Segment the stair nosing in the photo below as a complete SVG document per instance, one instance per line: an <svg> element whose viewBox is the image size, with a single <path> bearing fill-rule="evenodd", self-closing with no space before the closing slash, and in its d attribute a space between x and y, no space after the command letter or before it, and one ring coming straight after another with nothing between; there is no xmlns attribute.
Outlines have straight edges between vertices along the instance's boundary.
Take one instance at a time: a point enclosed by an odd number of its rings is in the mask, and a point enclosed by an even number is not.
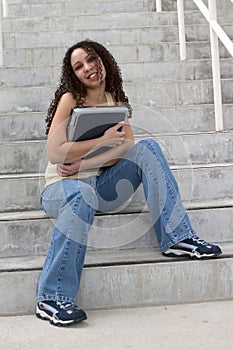
<svg viewBox="0 0 233 350"><path fill-rule="evenodd" d="M202 261L207 262L228 259L233 259L233 249L232 251L233 242L220 242L223 254L216 258L215 259L198 261L185 257L178 257L172 258L163 256L158 248L150 247L152 248L143 248L119 250L111 250L87 251L86 259L84 264L84 268L114 268L114 266L145 265L149 264L186 263L196 263L200 264ZM42 269L43 263L46 255L36 255L34 256L28 256L14 257L0 258L0 273L22 272L29 271L37 271Z"/></svg>
<svg viewBox="0 0 233 350"><path fill-rule="evenodd" d="M15 211L5 212L0 213L0 223L7 222L22 221L48 219L50 220L50 217L41 209L36 210ZM223 209L228 208L233 208L233 199L228 199L226 200L215 200L205 201L197 202L199 201L187 202L183 202L184 206L188 211L195 210ZM137 215L138 213L137 211L133 212L134 211L128 212L119 212L113 213L107 214L109 213L97 213L96 215L108 217L114 215ZM143 212L148 215L148 210L144 208Z"/></svg>
<svg viewBox="0 0 233 350"><path fill-rule="evenodd" d="M170 169L173 170L185 170L195 169L216 168L229 168L233 166L233 162L223 163L219 163L192 163L176 165L170 165ZM0 175L0 181L8 179L8 180L19 179L26 179L30 178L31 179L44 178L45 174L46 173L10 173L8 174L4 174Z"/></svg>

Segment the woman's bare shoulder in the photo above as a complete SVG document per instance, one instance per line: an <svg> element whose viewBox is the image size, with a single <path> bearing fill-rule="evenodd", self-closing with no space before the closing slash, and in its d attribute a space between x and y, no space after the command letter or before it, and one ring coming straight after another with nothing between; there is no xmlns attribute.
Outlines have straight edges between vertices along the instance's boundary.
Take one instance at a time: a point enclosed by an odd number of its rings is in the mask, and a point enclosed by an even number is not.
<svg viewBox="0 0 233 350"><path fill-rule="evenodd" d="M60 100L57 107L55 114L52 121L49 133L49 136L59 127L62 125L64 129L65 129L67 121L70 115L71 110L76 106L76 102L73 96L69 91L61 96Z"/></svg>
<svg viewBox="0 0 233 350"><path fill-rule="evenodd" d="M74 107L76 105L76 101L71 92L67 92L62 95L59 103L68 105Z"/></svg>
<svg viewBox="0 0 233 350"><path fill-rule="evenodd" d="M67 92L61 96L54 118L54 119L58 119L57 118L62 120L67 119L70 114L71 109L75 107L77 103L72 94L73 93Z"/></svg>

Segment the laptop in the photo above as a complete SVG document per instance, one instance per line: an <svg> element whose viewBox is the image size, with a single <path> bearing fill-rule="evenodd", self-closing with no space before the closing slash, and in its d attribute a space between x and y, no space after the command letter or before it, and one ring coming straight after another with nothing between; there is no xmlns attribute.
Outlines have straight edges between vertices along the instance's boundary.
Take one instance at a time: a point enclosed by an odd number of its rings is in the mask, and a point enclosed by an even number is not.
<svg viewBox="0 0 233 350"><path fill-rule="evenodd" d="M100 137L103 135L106 130L120 122L125 121L128 114L128 108L123 105L114 105L112 106L107 106L85 107L77 107L72 109L67 126L67 140L70 142L83 141ZM91 157L92 156L99 154L110 148L107 147L102 147L91 153Z"/></svg>

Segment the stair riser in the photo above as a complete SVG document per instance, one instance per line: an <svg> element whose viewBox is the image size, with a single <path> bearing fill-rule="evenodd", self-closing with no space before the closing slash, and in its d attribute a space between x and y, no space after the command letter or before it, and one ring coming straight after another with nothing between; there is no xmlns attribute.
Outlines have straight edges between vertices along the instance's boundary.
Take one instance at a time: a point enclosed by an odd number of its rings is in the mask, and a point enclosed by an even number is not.
<svg viewBox="0 0 233 350"><path fill-rule="evenodd" d="M128 265L108 267L85 268L83 272L78 301L78 304L85 309L91 309L121 307L128 307L146 305L160 305L219 300L229 299L233 298L232 286L231 282L233 278L233 259L190 262L169 262L157 264ZM37 283L40 271L33 271L2 273L0 275L0 292L1 296L0 309L0 315L14 315L35 313Z"/></svg>
<svg viewBox="0 0 233 350"><path fill-rule="evenodd" d="M178 27L162 26L160 27L149 27L135 28L133 31L131 28L119 29L115 28L111 29L94 30L79 30L77 35L77 29L74 31L63 30L52 32L47 31L43 32L19 32L14 33L10 32L3 33L4 49L29 48L39 47L46 48L44 47L53 48L55 42L57 47L68 47L79 41L84 40L87 38L101 42L106 45L108 44L123 45L132 45L144 43L145 44L154 44L160 42L178 42ZM207 25L200 25L196 26L186 26L186 33L187 41L209 41L209 29ZM225 25L224 28L229 37L233 38L233 26L229 25Z"/></svg>
<svg viewBox="0 0 233 350"><path fill-rule="evenodd" d="M46 138L45 131L45 113L29 113L26 112L22 113L13 113L10 115L1 115L0 118L1 129L0 132L0 141L6 141L11 140L9 141L22 140L41 140Z"/></svg>
<svg viewBox="0 0 233 350"><path fill-rule="evenodd" d="M110 0L99 0L95 1L91 0L85 0L85 2L77 0L60 0L55 2L39 1L29 1L19 2L11 0L9 3L9 12L12 17L19 17L24 16L31 17L44 16L44 13L49 13L51 17L55 17L62 13L66 13L70 15L74 15L74 8L77 8L77 14L102 14L118 12L130 13L140 11L144 12L147 11L156 11L156 4L154 0L135 0L132 7L132 0L122 0L118 1ZM162 3L162 7L163 11L177 11L177 5L175 1L163 0ZM232 9L232 5L230 1L218 0L216 1L218 9ZM185 10L197 10L195 3L191 0L184 0L184 6Z"/></svg>
<svg viewBox="0 0 233 350"><path fill-rule="evenodd" d="M189 263L173 263L144 265L121 266L105 269L96 268L84 270L84 277L82 281L78 303L88 309L108 307L120 307L146 305L155 305L174 304L215 300L231 299L233 296L232 286L231 282L227 283L225 281L232 281L233 275L233 259L225 260Z"/></svg>
<svg viewBox="0 0 233 350"><path fill-rule="evenodd" d="M142 213L140 214L110 215L106 216L96 216L93 225L89 234L88 247L89 250L110 249L133 249L154 247L158 246L155 237L154 230L148 213ZM0 258L16 256L32 256L46 254L52 230L55 221L48 219L36 219L34 220L0 221ZM213 209L189 210L188 214L192 224L198 235L208 241L213 242L227 242L232 240L233 220L233 208L211 208ZM224 221L224 231L222 224Z"/></svg>
<svg viewBox="0 0 233 350"><path fill-rule="evenodd" d="M177 9L177 5L176 1L164 0L162 2L164 11L176 11ZM230 1L228 0L216 0L216 4L217 8L222 9L232 9L232 5ZM189 10L196 10L197 8L193 0L184 0L184 9ZM208 3L207 1L203 1L206 5L208 8Z"/></svg>
<svg viewBox="0 0 233 350"><path fill-rule="evenodd" d="M27 1L22 4L14 3L10 2L9 6L9 10L10 16L15 17L36 17L40 16L44 17L45 12L46 13L50 14L50 17L56 17L64 13L71 16L75 13L78 15L87 14L102 14L118 12L122 12L122 8L125 12L130 13L140 11L152 11L156 8L153 0L146 1L140 0L135 1L132 7L132 0L121 0L116 2L107 0L107 1L102 0L96 1L91 0L79 1L64 1L60 0L55 2L39 1L41 2Z"/></svg>
<svg viewBox="0 0 233 350"><path fill-rule="evenodd" d="M149 101L150 105L149 107L133 104L132 105L134 110L133 119L130 121L134 128L135 134L144 134L150 132L156 135L163 134L167 134L190 133L208 131L215 131L215 123L214 106L201 104L201 105L188 106L160 107L156 105L153 101ZM223 108L223 118L224 130L232 130L233 128L232 116L233 110L233 105L229 104L226 104L222 106Z"/></svg>
<svg viewBox="0 0 233 350"><path fill-rule="evenodd" d="M152 27L161 26L178 26L178 17L176 12L163 13L153 12L141 12L139 17L138 13L114 13L102 14L98 13L95 15L78 15L78 4L73 9L73 14L61 12L56 17L52 16L37 16L33 18L9 18L4 21L3 30L4 33L37 32L73 31L82 30L103 30L111 28L124 29L129 28L133 29L137 28ZM201 15L199 11L187 11L185 15L185 20L188 25L207 25L205 18ZM224 18L224 23L230 25L232 20L231 12L220 10L218 14L220 18Z"/></svg>
<svg viewBox="0 0 233 350"><path fill-rule="evenodd" d="M219 133L217 134L208 134L163 136L157 136L156 139L161 146L169 163L172 165L179 165L204 164L229 162L233 163L233 133L227 133L225 134ZM0 143L0 151L1 155L0 164L0 174L21 173L44 173L47 163L47 158L46 141L36 141L32 142L29 142ZM137 132L138 129L149 137L156 129L158 121L154 119L148 120L146 124L140 123L140 127L135 126L134 128ZM146 129L146 125L150 126L149 130ZM173 132L176 132L175 125Z"/></svg>
<svg viewBox="0 0 233 350"><path fill-rule="evenodd" d="M122 63L121 67L123 79L125 83L144 81L148 83L155 83L161 81L169 81L171 82L187 80L185 81L212 79L212 66L210 60L206 61L198 61L184 62L178 61L168 65L168 62L158 62L136 63ZM0 71L0 78L1 84L4 88L9 87L46 86L56 84L60 75L60 67L49 67L21 68L10 68ZM223 80L229 78L229 71L233 71L233 60L223 60L221 63L221 76Z"/></svg>
<svg viewBox="0 0 233 350"><path fill-rule="evenodd" d="M133 118L130 122L133 127L136 134L144 134L148 131L155 134L168 133L176 133L185 132L187 133L209 131L215 131L214 107L210 105L192 106L188 106L172 108L141 107L131 104L134 110L133 114ZM1 126L0 133L0 141L37 140L46 139L45 130L45 113L26 113L13 113L10 115L0 115L0 122ZM224 130L232 130L233 128L232 116L233 112L233 105L229 104L227 105L223 105L224 125Z"/></svg>
<svg viewBox="0 0 233 350"><path fill-rule="evenodd" d="M0 167L2 166L4 169L2 173L8 174L12 173L16 174L29 173L44 173L47 164L46 141L36 141L33 143L4 143L0 144L0 148L2 156L0 162Z"/></svg>
<svg viewBox="0 0 233 350"><path fill-rule="evenodd" d="M203 104L213 104L213 85L212 80L204 81L200 80L200 81L173 82L149 83L125 83L125 90L132 104L136 104L143 108L153 106L161 107ZM0 113L10 112L14 112L23 108L37 112L42 111L46 111L54 93L54 87L36 87L28 88L2 88L0 99ZM232 103L233 87L233 80L222 80L222 87L223 103Z"/></svg>
<svg viewBox="0 0 233 350"><path fill-rule="evenodd" d="M232 174L233 168L232 166L224 167L218 167L208 168L186 169L174 170L174 174L180 187L181 196L183 201L187 202L196 201L200 202L205 201L224 200L232 198L233 189ZM1 195L0 212L12 211L35 210L40 209L39 197L40 191L43 189L44 177L38 178L27 177L29 178L1 179L0 181ZM132 212L139 211L145 208L145 202L141 186L136 192L133 199L125 211Z"/></svg>
<svg viewBox="0 0 233 350"><path fill-rule="evenodd" d="M142 62L173 61L179 59L179 43L156 43L158 44L144 45L126 45L122 46L114 45L107 45L107 47L117 60L120 66L124 63L141 61ZM63 57L66 51L67 47L41 48L35 47L30 49L9 49L4 51L4 61L6 67L13 67L46 66L48 65L61 67ZM187 55L188 59L210 59L210 44L207 42L194 42L192 43L187 43ZM219 48L221 58L227 58L231 57L227 50L220 43Z"/></svg>
<svg viewBox="0 0 233 350"><path fill-rule="evenodd" d="M130 84L125 84L126 91L132 102L139 105L144 107L150 105L161 107L168 106L192 105L201 104L212 104L214 100L213 97L213 85L212 80L204 81L200 80L200 81L181 81L166 83L149 83L141 84L139 91L138 84L134 83ZM229 80L222 80L222 89L223 103L232 103L233 81Z"/></svg>

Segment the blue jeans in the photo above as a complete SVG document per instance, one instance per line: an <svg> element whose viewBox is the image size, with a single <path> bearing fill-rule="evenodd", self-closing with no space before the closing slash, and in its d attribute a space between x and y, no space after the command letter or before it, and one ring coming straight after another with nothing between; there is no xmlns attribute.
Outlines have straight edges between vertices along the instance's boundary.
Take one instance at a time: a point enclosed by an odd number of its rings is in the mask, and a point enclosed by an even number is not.
<svg viewBox="0 0 233 350"><path fill-rule="evenodd" d="M89 230L93 222L96 211L111 212L127 201L142 183L147 204L157 238L158 244L162 252L178 242L195 235L186 212L181 202L177 183L157 142L151 139L147 139L139 142L120 160L113 166L106 169L100 175L78 180L66 179L59 181L46 187L41 196L42 207L49 216L57 219L54 227L51 241L38 285L38 301L47 300L54 300L75 302L78 290L85 257Z"/></svg>

